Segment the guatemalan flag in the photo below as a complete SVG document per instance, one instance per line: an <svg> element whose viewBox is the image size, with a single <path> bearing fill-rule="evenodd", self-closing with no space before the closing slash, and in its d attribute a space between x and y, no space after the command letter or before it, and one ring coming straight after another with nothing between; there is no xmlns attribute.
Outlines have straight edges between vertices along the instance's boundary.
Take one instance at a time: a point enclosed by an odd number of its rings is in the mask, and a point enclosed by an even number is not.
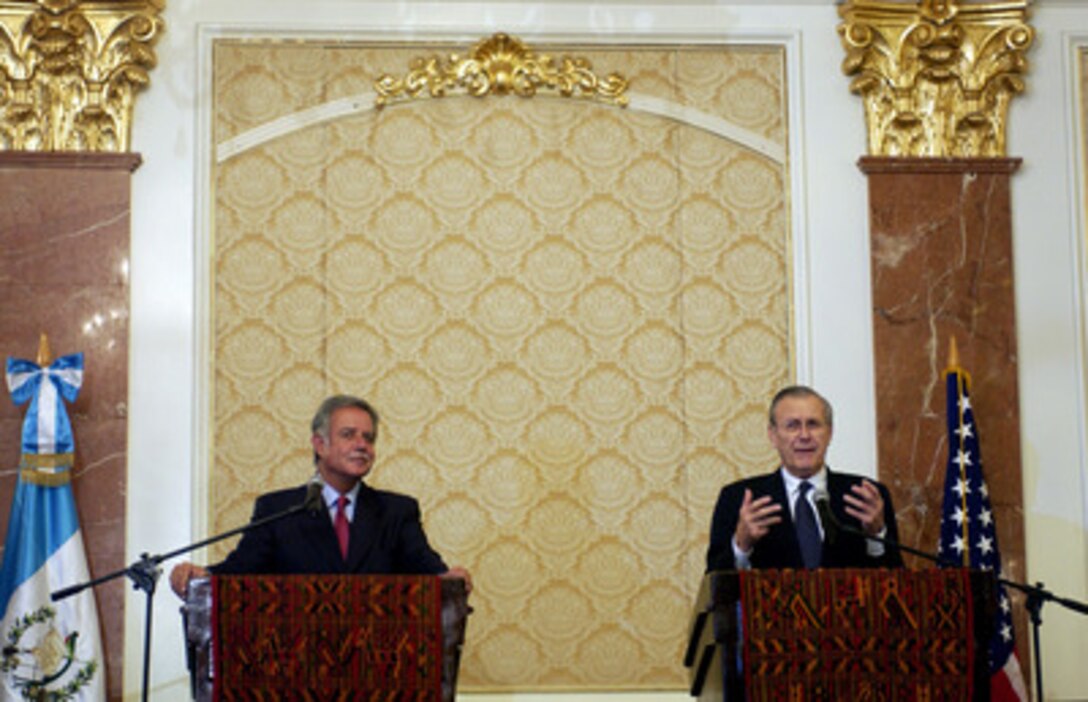
<svg viewBox="0 0 1088 702"><path fill-rule="evenodd" d="M83 366L82 353L61 357L45 368L27 360L7 359L7 384L17 406L30 402L22 433L22 459L7 532L0 582L0 700L106 700L105 681L101 641L93 589L52 603L49 593L90 579L70 481L74 452L73 434L64 403L75 400L82 382Z"/></svg>
<svg viewBox="0 0 1088 702"><path fill-rule="evenodd" d="M993 514L986 484L983 478L979 441L969 396L970 376L954 363L946 372L949 457L946 474L939 553L946 562L958 562L967 567L990 570L1000 577L1001 563ZM1005 588L999 583L997 620L989 651L989 664L991 675L991 700L1027 702L1028 695L1016 653L1010 602Z"/></svg>

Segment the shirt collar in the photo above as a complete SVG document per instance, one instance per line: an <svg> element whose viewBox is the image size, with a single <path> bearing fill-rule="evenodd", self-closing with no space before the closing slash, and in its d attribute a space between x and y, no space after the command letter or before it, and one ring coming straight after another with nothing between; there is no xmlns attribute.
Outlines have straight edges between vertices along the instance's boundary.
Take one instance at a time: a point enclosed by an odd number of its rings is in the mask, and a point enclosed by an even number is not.
<svg viewBox="0 0 1088 702"><path fill-rule="evenodd" d="M802 479L795 476L783 467L780 470L787 496L792 500L796 495L799 490ZM825 464L817 473L806 479L812 486L811 494L822 490L826 492L827 486L827 476L828 470Z"/></svg>
<svg viewBox="0 0 1088 702"><path fill-rule="evenodd" d="M322 488L322 497L327 507L331 510L336 508L340 494L336 489L325 483ZM352 488L345 495L349 498L350 504L354 505L362 483L356 482Z"/></svg>

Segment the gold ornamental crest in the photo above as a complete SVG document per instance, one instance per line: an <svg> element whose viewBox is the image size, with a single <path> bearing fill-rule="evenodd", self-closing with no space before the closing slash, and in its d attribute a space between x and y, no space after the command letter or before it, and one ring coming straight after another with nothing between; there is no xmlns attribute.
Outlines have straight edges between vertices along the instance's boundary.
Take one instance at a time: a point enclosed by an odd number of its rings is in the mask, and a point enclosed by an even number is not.
<svg viewBox="0 0 1088 702"><path fill-rule="evenodd" d="M466 56L452 54L447 57L433 56L413 59L405 76L384 75L375 82L376 106L381 107L394 102L423 97L439 98L456 91L477 97L511 94L526 98L534 96L540 91L552 91L563 97L582 98L626 107L628 81L621 75L613 72L601 78L594 72L591 62L585 58L566 56L557 57L533 51L519 39L503 33L499 33L478 42Z"/></svg>

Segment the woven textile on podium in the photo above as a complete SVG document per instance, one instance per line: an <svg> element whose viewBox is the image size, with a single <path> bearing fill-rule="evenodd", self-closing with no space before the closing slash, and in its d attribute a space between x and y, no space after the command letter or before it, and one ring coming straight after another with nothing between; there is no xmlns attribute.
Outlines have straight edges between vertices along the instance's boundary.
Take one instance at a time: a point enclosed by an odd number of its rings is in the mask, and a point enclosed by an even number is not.
<svg viewBox="0 0 1088 702"><path fill-rule="evenodd" d="M969 578L966 571L846 570L748 571L741 573L741 594L743 606L743 672L749 700L888 700L971 700L973 693L973 611Z"/></svg>
<svg viewBox="0 0 1088 702"><path fill-rule="evenodd" d="M213 628L215 656L215 700L383 700L432 702L441 698L442 625L440 580L433 576L222 576L213 578Z"/></svg>

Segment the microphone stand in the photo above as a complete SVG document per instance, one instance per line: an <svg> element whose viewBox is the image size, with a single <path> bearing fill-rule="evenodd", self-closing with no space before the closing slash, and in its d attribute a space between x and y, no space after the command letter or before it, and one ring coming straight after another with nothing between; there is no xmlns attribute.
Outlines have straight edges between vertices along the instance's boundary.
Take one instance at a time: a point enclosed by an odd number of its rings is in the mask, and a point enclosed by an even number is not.
<svg viewBox="0 0 1088 702"><path fill-rule="evenodd" d="M155 593L157 580L161 574L160 563L170 559L241 533L247 532L311 509L320 502L321 482L310 481L305 499L294 507L205 539L160 555L141 554L140 559L129 566L82 583L64 588L51 593L51 600L56 602L90 588L125 575L132 580L134 589L145 591L146 598L141 701L147 702L149 690L153 598Z"/></svg>
<svg viewBox="0 0 1088 702"><path fill-rule="evenodd" d="M1033 585L1010 580L995 574L995 580L1002 585L1020 591L1026 595L1025 607L1029 613L1032 625L1034 675L1036 684L1036 700L1045 700L1043 693L1042 661L1040 635L1042 606L1048 601L1054 602L1064 607L1084 615L1088 615L1088 604L1059 596L1045 589L1041 581ZM859 529L843 523L835 516L826 500L818 500L817 504L818 510L827 525L828 541L833 540L835 531L839 531L879 542L887 547L894 548L925 559L945 567L964 567L961 562L954 561L938 554L929 553L880 536L872 536Z"/></svg>
<svg viewBox="0 0 1088 702"><path fill-rule="evenodd" d="M1041 611L1046 601L1051 601L1084 615L1088 615L1088 604L1067 598L1061 597L1045 589L1042 582L1038 582L1034 585L1012 581L998 576L997 581L1003 585L1018 590L1026 595L1025 606L1029 613L1032 624L1034 659L1036 686L1036 699L1044 701L1041 662L1041 653L1040 630L1042 622Z"/></svg>

